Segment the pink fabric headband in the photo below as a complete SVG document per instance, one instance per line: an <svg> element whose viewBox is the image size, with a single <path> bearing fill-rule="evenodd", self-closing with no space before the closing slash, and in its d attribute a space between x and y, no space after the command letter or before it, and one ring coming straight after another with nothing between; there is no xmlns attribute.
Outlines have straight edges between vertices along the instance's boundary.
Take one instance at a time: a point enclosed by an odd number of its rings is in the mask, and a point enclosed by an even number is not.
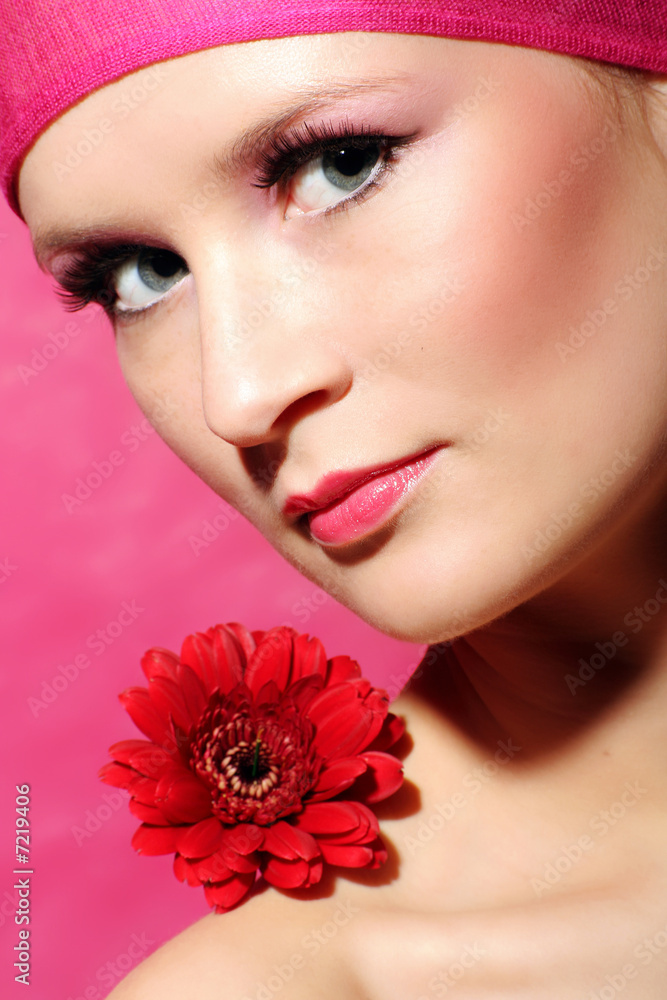
<svg viewBox="0 0 667 1000"><path fill-rule="evenodd" d="M12 207L18 212L14 186L23 158L40 133L67 108L96 88L149 64L215 46L264 38L349 31L372 31L468 38L515 44L667 73L667 0L0 0L0 183Z"/></svg>

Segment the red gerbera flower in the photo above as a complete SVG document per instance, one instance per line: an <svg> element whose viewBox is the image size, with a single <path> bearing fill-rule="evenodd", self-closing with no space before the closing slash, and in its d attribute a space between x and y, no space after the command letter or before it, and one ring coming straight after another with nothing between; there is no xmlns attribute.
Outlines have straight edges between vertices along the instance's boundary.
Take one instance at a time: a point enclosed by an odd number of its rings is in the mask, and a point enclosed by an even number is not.
<svg viewBox="0 0 667 1000"><path fill-rule="evenodd" d="M131 841L138 852L154 855L175 852L174 870L179 880L204 887L208 902L220 912L232 908L246 896L258 877L283 888L309 887L320 880L324 863L349 867L378 867L386 858L376 817L368 806L393 794L402 785L402 766L396 757L386 752L404 732L403 721L388 712L388 696L361 677L360 666L346 655L327 659L321 642L287 627L251 632L235 622L187 637L179 657L165 649L150 649L141 660L150 688L129 688L119 699L148 740L124 740L109 748L114 760L101 768L101 780L130 791L130 809L142 822Z"/></svg>

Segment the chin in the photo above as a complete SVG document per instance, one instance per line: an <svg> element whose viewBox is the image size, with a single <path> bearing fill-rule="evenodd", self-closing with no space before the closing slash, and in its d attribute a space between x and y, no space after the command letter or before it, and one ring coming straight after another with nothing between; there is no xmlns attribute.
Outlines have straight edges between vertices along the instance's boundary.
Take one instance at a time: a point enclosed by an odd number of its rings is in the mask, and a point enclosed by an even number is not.
<svg viewBox="0 0 667 1000"><path fill-rule="evenodd" d="M384 574L382 580L348 594L336 594L337 599L363 620L379 631L393 638L410 643L431 645L452 640L487 624L509 611L517 602L510 599L501 600L498 596L471 592L471 600L464 604L460 599L461 589L433 580L425 581L419 586L407 586L401 581L401 574L395 576ZM459 595L456 599L452 595L457 589Z"/></svg>
<svg viewBox="0 0 667 1000"><path fill-rule="evenodd" d="M379 631L393 638L409 643L431 645L452 641L485 625L496 619L501 614L480 615L478 619L466 618L448 615L441 607L429 615L423 607L413 609L404 609L401 617L394 615L387 615L385 609L380 613L359 614L362 618Z"/></svg>
<svg viewBox="0 0 667 1000"><path fill-rule="evenodd" d="M547 564L527 571L516 559L516 550L464 544L448 563L444 554L454 546L435 546L431 543L409 554L405 550L396 558L387 558L389 551L385 550L385 558L357 565L335 597L363 620L379 631L393 638L410 643L431 645L452 640L487 626L510 613L545 589L566 570L570 560L552 560ZM326 582L319 583L326 590Z"/></svg>

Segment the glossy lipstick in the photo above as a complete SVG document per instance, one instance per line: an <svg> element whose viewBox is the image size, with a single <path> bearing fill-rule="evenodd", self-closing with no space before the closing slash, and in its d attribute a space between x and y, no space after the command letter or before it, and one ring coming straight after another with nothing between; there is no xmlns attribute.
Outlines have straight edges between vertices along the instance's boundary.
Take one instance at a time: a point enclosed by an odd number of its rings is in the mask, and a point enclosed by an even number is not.
<svg viewBox="0 0 667 1000"><path fill-rule="evenodd" d="M325 477L311 494L290 497L284 507L285 515L307 514L311 536L320 543L326 545L341 545L365 536L389 519L405 496L410 493L430 468L441 447L438 447L380 469L359 470L355 473L335 473Z"/></svg>

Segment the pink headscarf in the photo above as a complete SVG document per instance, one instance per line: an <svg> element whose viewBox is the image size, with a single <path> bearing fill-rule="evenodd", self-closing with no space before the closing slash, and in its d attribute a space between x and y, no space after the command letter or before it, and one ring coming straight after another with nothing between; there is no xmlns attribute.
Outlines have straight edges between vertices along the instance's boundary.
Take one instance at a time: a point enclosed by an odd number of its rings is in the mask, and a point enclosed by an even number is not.
<svg viewBox="0 0 667 1000"><path fill-rule="evenodd" d="M0 0L0 183L13 209L18 212L14 185L24 156L41 132L66 109L93 90L149 64L215 46L265 38L350 31L372 31L478 39L532 47L667 73L667 0Z"/></svg>

